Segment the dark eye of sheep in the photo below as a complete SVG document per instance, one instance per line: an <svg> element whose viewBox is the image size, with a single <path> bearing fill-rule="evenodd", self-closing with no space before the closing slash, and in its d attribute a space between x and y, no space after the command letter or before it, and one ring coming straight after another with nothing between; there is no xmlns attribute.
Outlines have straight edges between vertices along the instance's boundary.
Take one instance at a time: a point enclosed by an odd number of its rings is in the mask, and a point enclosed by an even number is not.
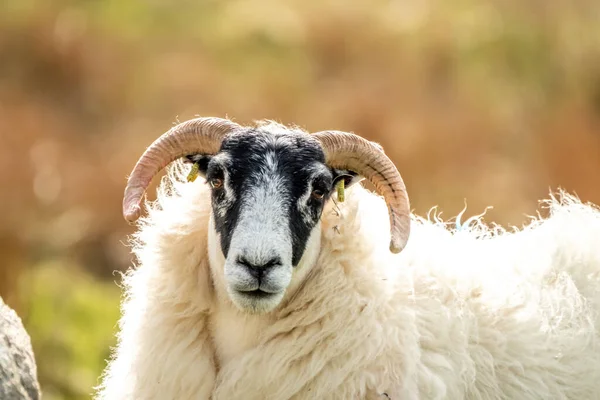
<svg viewBox="0 0 600 400"><path fill-rule="evenodd" d="M222 189L224 182L224 172L221 166L212 166L207 172L206 176L206 180L209 185L214 189Z"/></svg>
<svg viewBox="0 0 600 400"><path fill-rule="evenodd" d="M223 185L223 179L219 178L212 178L208 180L210 185L213 189L220 189Z"/></svg>
<svg viewBox="0 0 600 400"><path fill-rule="evenodd" d="M331 189L331 185L332 185L330 177L326 176L318 176L313 179L312 186L311 198L318 201L319 206L322 200L326 199Z"/></svg>
<svg viewBox="0 0 600 400"><path fill-rule="evenodd" d="M312 197L318 200L322 200L324 198L325 194L324 190L316 189L312 191Z"/></svg>

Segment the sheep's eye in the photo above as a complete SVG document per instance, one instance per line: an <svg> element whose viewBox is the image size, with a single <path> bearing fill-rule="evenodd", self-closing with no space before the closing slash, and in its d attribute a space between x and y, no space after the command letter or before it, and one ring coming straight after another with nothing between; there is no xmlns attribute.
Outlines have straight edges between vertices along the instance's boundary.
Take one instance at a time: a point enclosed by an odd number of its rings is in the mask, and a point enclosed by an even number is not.
<svg viewBox="0 0 600 400"><path fill-rule="evenodd" d="M323 198L325 194L324 191L318 189L314 189L312 193L312 197L318 200L324 199Z"/></svg>
<svg viewBox="0 0 600 400"><path fill-rule="evenodd" d="M220 178L211 178L209 181L209 183L213 189L218 189L222 187L223 185L223 180Z"/></svg>

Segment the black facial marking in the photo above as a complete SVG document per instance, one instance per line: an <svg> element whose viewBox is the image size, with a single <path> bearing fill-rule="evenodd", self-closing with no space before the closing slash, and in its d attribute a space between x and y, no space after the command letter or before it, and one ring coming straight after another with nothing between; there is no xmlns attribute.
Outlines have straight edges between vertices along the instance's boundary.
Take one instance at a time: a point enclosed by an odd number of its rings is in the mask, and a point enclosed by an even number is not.
<svg viewBox="0 0 600 400"><path fill-rule="evenodd" d="M305 250L308 239L313 228L317 224L322 212L324 205L329 198L333 177L329 169L325 168L312 168L307 171L299 169L302 171L293 175L295 181L289 187L292 200L292 204L289 210L290 214L289 225L292 236L293 250L292 265L296 266L299 262ZM298 201L309 192L309 191L319 190L323 193L323 197L319 199L313 196L309 196L305 204Z"/></svg>
<svg viewBox="0 0 600 400"><path fill-rule="evenodd" d="M281 197L292 237L292 265L297 266L304 252L310 233L320 218L325 204L335 190L335 181L345 178L347 187L359 181L355 172L330 168L325 165L325 156L319 144L306 133L292 131L275 134L267 132L262 128L245 130L231 135L223 141L219 154L215 156L193 155L186 158L192 162L198 162L201 174L209 181L213 178L225 179L226 184L218 189L212 189L212 204L215 227L220 236L222 252L227 258L233 233L237 225L243 203L248 199L248 191L262 186L264 179L274 179L274 175L281 186L277 193ZM269 157L276 159L276 172L265 178L265 172L274 166ZM323 197L310 195L305 197L314 190L323 192ZM227 191L229 188L233 193L233 201ZM307 203L298 202L305 198Z"/></svg>

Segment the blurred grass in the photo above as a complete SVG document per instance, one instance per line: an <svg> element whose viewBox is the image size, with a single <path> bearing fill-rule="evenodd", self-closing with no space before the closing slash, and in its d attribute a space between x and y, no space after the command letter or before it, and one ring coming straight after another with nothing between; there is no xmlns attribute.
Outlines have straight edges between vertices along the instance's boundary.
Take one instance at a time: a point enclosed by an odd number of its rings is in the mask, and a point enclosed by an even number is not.
<svg viewBox="0 0 600 400"><path fill-rule="evenodd" d="M456 215L467 199L469 215L494 205L486 220L520 226L537 208L537 202L560 185L585 200L600 203L600 187L596 176L600 166L600 3L592 0L557 1L413 0L299 1L249 0L105 0L5 0L0 5L0 193L0 294L24 317L36 350L42 386L51 399L84 399L100 373L118 316L118 291L112 271L128 268L132 257L122 243L131 228L123 222L120 207L125 178L144 148L174 122L198 115L230 116L242 123L264 118L299 124L310 130L346 129L380 142L404 176L415 212L422 214L437 204L445 217Z"/></svg>
<svg viewBox="0 0 600 400"><path fill-rule="evenodd" d="M74 266L65 265L59 262L46 262L28 269L23 275L21 294L25 300L23 306L28 312L23 321L30 335L38 363L38 376L43 385L43 397L48 400L69 399L90 399L91 388L97 384L99 373L104 367L109 354L110 347L114 345L114 329L119 313L119 303L120 293L115 283L99 282L87 273Z"/></svg>

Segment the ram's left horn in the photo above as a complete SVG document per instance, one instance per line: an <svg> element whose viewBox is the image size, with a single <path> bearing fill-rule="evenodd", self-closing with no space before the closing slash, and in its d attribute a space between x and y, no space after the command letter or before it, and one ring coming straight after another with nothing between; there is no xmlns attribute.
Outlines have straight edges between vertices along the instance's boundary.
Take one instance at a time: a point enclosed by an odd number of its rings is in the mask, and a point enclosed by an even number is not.
<svg viewBox="0 0 600 400"><path fill-rule="evenodd" d="M351 170L363 176L374 185L377 192L383 196L388 206L390 221L391 238L389 247L391 252L398 253L402 251L407 244L410 233L410 204L405 184L394 164L385 154L380 146L357 135L350 133L338 131L323 131L312 134L321 144L326 156L326 162L330 167Z"/></svg>

